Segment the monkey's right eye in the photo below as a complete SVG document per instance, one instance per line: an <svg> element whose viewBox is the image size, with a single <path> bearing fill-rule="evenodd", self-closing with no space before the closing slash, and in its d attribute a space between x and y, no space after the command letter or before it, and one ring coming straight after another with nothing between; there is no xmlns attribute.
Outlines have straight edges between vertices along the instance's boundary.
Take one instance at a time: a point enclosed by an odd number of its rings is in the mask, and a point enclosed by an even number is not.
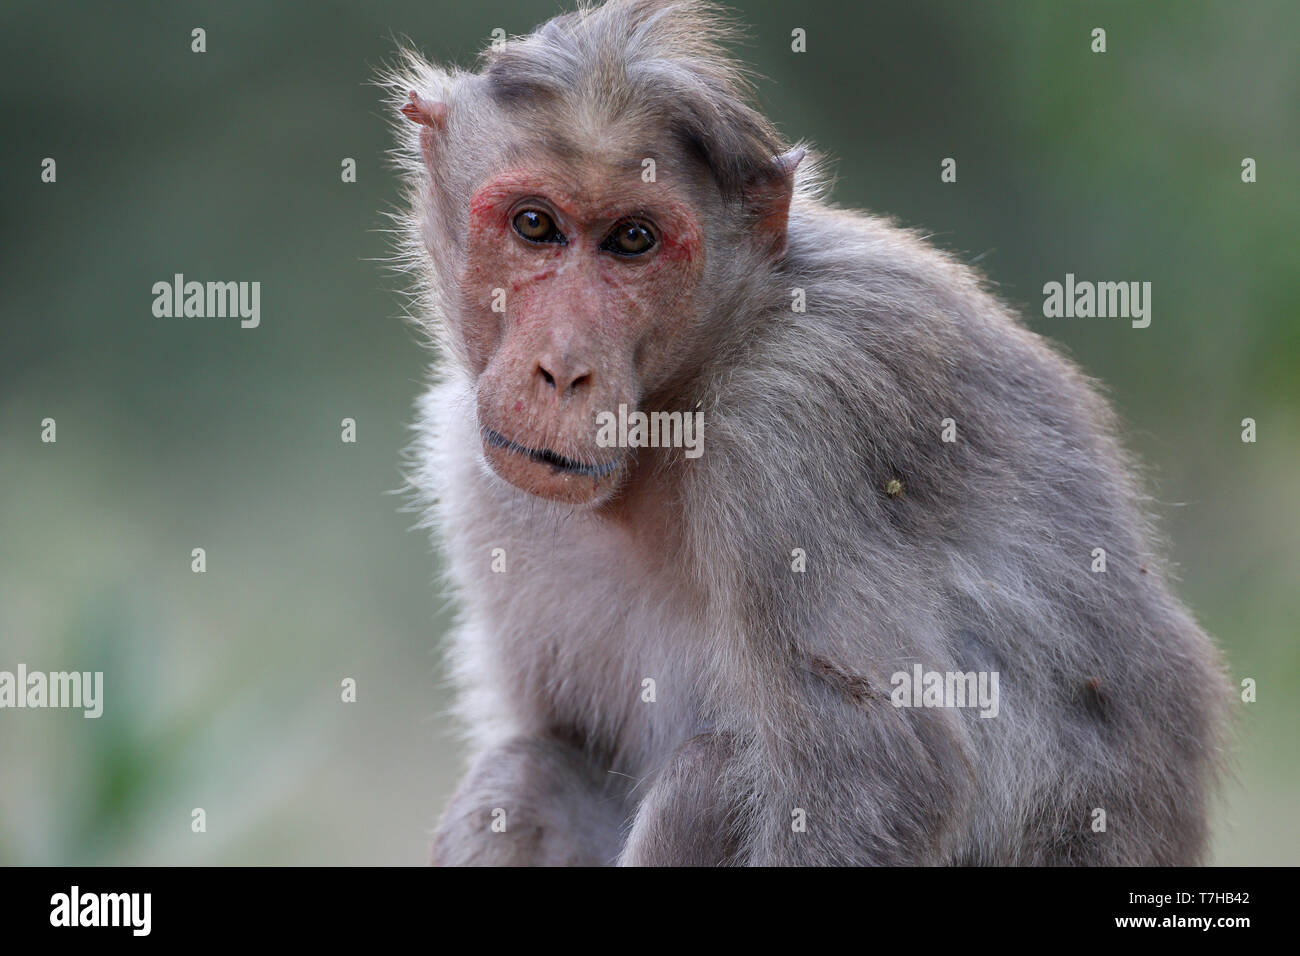
<svg viewBox="0 0 1300 956"><path fill-rule="evenodd" d="M559 232L553 219L547 213L533 209L525 209L514 217L513 224L516 231L520 236L532 242L544 243L551 242L564 242L564 236Z"/></svg>

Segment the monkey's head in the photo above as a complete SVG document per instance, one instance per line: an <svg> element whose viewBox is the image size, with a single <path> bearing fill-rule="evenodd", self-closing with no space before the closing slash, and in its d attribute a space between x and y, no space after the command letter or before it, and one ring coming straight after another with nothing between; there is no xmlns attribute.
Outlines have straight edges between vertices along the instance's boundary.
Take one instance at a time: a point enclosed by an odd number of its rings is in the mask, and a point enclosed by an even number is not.
<svg viewBox="0 0 1300 956"><path fill-rule="evenodd" d="M401 110L417 127L419 166L414 193L422 245L432 261L449 350L474 383L483 457L497 475L526 492L571 504L597 504L615 494L637 463L636 450L601 440L599 422L642 410L688 413L697 405L691 378L705 363L707 349L725 337L729 279L742 270L768 267L783 254L794 172L803 151L780 156L777 135L745 102L740 77L714 47L718 24L699 6L619 1L552 21L536 33L489 50L482 73L444 73L411 56L404 79L413 85Z"/></svg>

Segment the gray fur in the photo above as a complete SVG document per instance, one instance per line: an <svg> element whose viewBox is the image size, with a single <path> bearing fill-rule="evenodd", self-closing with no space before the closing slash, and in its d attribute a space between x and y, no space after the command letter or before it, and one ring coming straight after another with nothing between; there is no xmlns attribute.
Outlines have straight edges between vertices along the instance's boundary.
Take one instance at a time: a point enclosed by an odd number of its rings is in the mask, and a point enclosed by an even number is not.
<svg viewBox="0 0 1300 956"><path fill-rule="evenodd" d="M410 187L401 261L416 279L420 321L445 358L421 406L413 479L445 551L448 582L462 612L449 650L476 765L444 814L433 849L436 862L844 864L1187 864L1201 860L1227 690L1218 651L1171 592L1130 459L1117 442L1115 420L1093 383L1006 310L969 269L888 221L828 204L815 162L799 170L785 257L773 264L745 246L743 189L782 144L747 102L742 74L720 53L727 27L708 5L617 1L563 17L487 56L483 73L438 70L410 53L388 79L395 107L410 88L450 106L445 136L403 125L399 156ZM458 340L457 270L470 193L506 156L518 156L520 124L562 149L589 149L606 127L645 137L669 175L687 177L706 217L708 303L690 373L674 394L705 411L705 454L663 462L681 512L656 545L595 513L531 497L498 479L483 465L471 377ZM918 662L933 670L998 669L1002 712L985 720L969 710L893 708L888 678ZM490 809L502 805L522 823L508 845L488 828ZM807 313L790 313L791 288L807 289ZM957 420L958 442L940 442L941 419ZM505 548L508 572L491 573L492 548ZM1095 547L1108 552L1107 573L1089 570ZM807 551L807 573L791 573L793 548ZM643 678L656 679L657 702L641 701ZM1089 827L1094 807L1107 811L1106 832ZM806 833L791 828L793 810L806 811Z"/></svg>

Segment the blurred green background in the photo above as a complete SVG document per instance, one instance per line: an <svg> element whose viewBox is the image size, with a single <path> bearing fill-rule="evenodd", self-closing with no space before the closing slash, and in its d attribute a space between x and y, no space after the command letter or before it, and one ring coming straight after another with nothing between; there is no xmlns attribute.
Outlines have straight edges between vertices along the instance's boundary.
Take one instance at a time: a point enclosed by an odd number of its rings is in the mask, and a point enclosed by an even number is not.
<svg viewBox="0 0 1300 956"><path fill-rule="evenodd" d="M7 1L0 9L3 37L0 283L0 669L104 670L106 714L88 721L75 711L0 711L0 863L423 863L429 829L459 770L460 751L442 716L447 700L437 650L447 619L428 542L401 508L399 460L428 358L403 320L398 284L376 260L388 255L382 212L397 200L374 71L406 34L431 57L468 64L495 27L522 33L558 10L554 2L68 3ZM1226 649L1234 676L1259 679L1259 702L1241 707L1236 772L1216 815L1215 863L1299 863L1297 730L1300 425L1300 244L1300 5L1277 2L801 2L733 4L752 29L740 54L762 74L761 102L790 139L808 138L837 160L836 201L895 215L983 268L1007 298L1107 385L1145 462L1189 603ZM1082 279L1152 281L1153 324L1140 331L1119 320L1044 320L1041 286L1069 272ZM151 286L179 272L192 279L261 281L261 328L241 331L235 319L155 319ZM958 183L940 183L939 161L958 159ZM341 418L357 419L359 443L340 442ZM1240 420L1258 420L1258 444L1240 442ZM808 30L808 53L790 52L791 28ZM1090 53L1090 30L1107 29L1108 53ZM340 703L342 678L357 679L358 702ZM57 419L57 444L40 442L42 418ZM207 833L190 832L191 808L207 810ZM1259 182L1242 184L1239 164L1255 157ZM57 183L40 182L42 158L57 159ZM193 547L207 549L208 572L191 573ZM207 30L207 53L190 52L192 28ZM357 183L340 181L343 158L357 159Z"/></svg>

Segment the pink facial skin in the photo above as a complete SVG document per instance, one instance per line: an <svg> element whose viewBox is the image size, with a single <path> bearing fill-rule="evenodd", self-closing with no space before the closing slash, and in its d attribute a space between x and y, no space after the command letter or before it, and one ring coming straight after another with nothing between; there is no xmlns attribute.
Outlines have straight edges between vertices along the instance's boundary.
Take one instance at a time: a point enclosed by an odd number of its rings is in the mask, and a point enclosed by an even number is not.
<svg viewBox="0 0 1300 956"><path fill-rule="evenodd" d="M703 272L704 248L700 226L689 205L665 185L641 182L639 174L578 166L559 169L540 164L500 173L482 185L470 199L467 260L460 285L462 309L456 318L478 381L478 412L487 462L502 478L531 493L576 504L603 501L623 483L632 464L626 450L596 446L596 415L624 404L635 410L642 396L669 378L681 366L686 335L697 318L695 296ZM656 243L640 256L621 256L600 247L616 226L630 218L647 226ZM530 242L516 231L513 220L525 208L546 214L564 237L562 242Z"/></svg>

